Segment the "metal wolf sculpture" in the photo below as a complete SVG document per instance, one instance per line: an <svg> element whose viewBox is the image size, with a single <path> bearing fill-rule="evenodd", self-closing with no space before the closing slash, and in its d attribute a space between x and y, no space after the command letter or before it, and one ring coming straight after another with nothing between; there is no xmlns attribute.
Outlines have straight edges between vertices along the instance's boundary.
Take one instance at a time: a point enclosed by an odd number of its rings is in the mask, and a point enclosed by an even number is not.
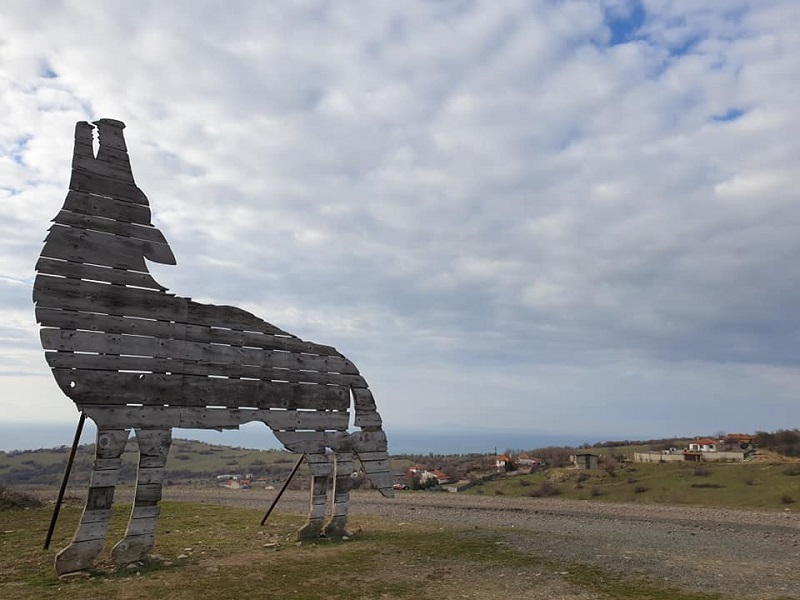
<svg viewBox="0 0 800 600"><path fill-rule="evenodd" d="M267 424L287 449L305 455L313 475L309 519L297 534L303 539L342 532L346 525L350 483L356 455L370 480L386 496L392 495L392 480L383 425L367 383L353 364L332 347L304 341L238 308L203 304L171 294L150 276L145 260L174 265L176 260L162 233L153 226L147 198L134 182L120 120L102 119L92 124L80 121L76 126L70 188L63 207L54 219L38 262L33 294L46 359L60 388L97 427L96 455L86 505L72 542L58 553L55 561L58 574L89 568L103 547L122 453L133 428L140 448L134 504L125 536L111 551L117 565L138 560L153 548L164 469L173 427L225 429L256 420ZM325 523L331 477L334 487L331 519ZM347 433L352 401L358 432ZM100 139L96 157L93 148L94 128ZM332 450L336 463L330 462L327 448Z"/></svg>

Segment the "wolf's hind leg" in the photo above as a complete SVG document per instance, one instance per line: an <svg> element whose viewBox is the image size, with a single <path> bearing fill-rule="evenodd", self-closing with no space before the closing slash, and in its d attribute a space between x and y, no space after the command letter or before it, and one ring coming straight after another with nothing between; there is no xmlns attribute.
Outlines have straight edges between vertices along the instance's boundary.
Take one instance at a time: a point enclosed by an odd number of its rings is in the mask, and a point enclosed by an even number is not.
<svg viewBox="0 0 800 600"><path fill-rule="evenodd" d="M331 514L331 518L324 530L325 535L332 537L345 535L348 516L349 498L352 481L352 475L354 468L353 454L349 452L336 452L333 504Z"/></svg>
<svg viewBox="0 0 800 600"><path fill-rule="evenodd" d="M332 466L327 454L323 451L319 453L307 453L306 458L312 474L310 508L307 522L298 530L297 535L299 541L318 539L323 533L324 522L327 510L328 498L328 490L330 483L330 476L332 472Z"/></svg>

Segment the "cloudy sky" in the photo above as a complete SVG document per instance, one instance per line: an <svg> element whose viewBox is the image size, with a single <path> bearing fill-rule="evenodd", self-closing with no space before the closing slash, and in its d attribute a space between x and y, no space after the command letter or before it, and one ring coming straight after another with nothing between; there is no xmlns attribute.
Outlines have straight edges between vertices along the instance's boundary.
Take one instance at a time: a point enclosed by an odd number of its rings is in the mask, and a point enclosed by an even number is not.
<svg viewBox="0 0 800 600"><path fill-rule="evenodd" d="M0 17L0 419L8 423L76 422L75 406L58 390L44 362L31 300L33 269L49 224L67 194L74 122L109 117L123 120L136 181L150 199L154 222L168 238L179 264L152 266L156 278L174 292L200 301L240 306L304 338L332 345L353 359L370 382L388 430L512 431L528 435L579 436L591 441L800 427L800 202L800 32L800 4L795 0L581 0L377 2L46 2L6 1Z"/></svg>

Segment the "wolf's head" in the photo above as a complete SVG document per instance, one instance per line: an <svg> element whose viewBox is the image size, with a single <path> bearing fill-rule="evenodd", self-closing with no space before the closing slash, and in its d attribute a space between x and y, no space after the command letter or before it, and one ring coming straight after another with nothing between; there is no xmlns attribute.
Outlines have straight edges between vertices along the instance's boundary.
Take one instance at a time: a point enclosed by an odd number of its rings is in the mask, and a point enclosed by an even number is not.
<svg viewBox="0 0 800 600"><path fill-rule="evenodd" d="M175 264L175 258L164 236L152 223L148 199L134 180L123 133L124 123L113 119L101 119L93 123L77 122L75 130L75 140L69 193L62 212L54 220L56 224L52 229L48 241L55 238L73 238L75 233L57 231L59 225L83 231L84 243L76 256L55 255L53 257L88 263L119 267L146 272L144 258L163 264ZM104 252L113 258L113 249L119 249L118 255L126 257L123 264L96 262L98 252ZM99 148L95 157L93 142L95 130L98 134Z"/></svg>

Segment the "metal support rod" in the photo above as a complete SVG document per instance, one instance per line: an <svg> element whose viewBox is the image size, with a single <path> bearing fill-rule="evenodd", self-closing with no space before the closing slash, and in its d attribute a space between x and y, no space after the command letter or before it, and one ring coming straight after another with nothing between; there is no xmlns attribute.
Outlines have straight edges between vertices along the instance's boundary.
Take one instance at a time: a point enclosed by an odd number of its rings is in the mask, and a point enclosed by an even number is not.
<svg viewBox="0 0 800 600"><path fill-rule="evenodd" d="M261 521L260 526L264 526L268 518L287 488L290 482L298 470L305 456L304 454L301 454L285 482L272 502L264 517Z"/></svg>
<svg viewBox="0 0 800 600"><path fill-rule="evenodd" d="M82 432L86 417L85 413L81 411L79 420L68 461L65 470L48 531L44 545L44 550L48 550L49 548L65 493L76 452Z"/></svg>

